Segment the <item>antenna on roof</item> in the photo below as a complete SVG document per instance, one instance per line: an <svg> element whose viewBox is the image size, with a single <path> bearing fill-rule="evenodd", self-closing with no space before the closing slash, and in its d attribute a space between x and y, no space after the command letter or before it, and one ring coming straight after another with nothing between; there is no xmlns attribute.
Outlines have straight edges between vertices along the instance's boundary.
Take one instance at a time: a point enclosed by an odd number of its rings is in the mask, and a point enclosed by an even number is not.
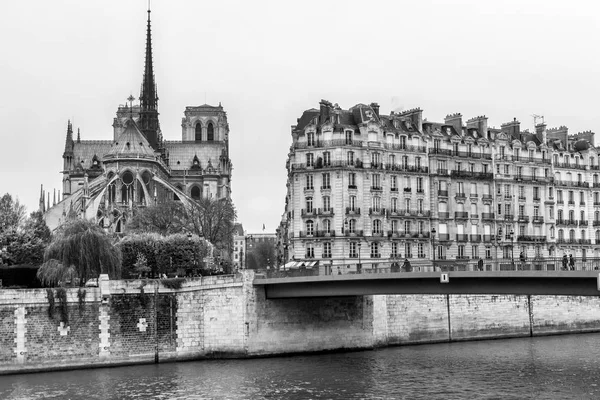
<svg viewBox="0 0 600 400"><path fill-rule="evenodd" d="M534 127L538 125L538 120L541 120L540 124L545 124L544 117L545 116L538 115L536 114L532 114L532 116L534 120Z"/></svg>

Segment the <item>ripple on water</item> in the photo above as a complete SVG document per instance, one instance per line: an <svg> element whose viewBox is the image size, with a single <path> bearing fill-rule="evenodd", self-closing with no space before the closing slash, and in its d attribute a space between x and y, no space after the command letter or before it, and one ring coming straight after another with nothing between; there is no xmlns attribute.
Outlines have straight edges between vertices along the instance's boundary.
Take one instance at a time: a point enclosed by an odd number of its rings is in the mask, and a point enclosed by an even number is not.
<svg viewBox="0 0 600 400"><path fill-rule="evenodd" d="M177 399L253 399L470 399L600 399L600 348L596 345L600 338L600 334L579 335L412 346L381 349L375 351L245 360L220 360L22 375L0 377L0 399Z"/></svg>

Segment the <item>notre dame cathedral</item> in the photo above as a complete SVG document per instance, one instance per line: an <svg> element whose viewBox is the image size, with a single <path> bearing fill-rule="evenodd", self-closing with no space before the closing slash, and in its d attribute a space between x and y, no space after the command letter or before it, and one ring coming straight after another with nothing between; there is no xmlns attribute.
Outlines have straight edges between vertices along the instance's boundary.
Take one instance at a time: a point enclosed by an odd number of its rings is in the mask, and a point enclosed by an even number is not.
<svg viewBox="0 0 600 400"><path fill-rule="evenodd" d="M62 199L51 206L43 191L40 200L40 208L44 213L47 224L52 230L58 227L67 216L74 214L96 222L112 232L122 232L125 223L138 208L168 200L175 200L188 203L203 197L230 198L232 165L229 155L229 127L226 114L221 105L186 106L182 120L182 141L164 141L159 122L158 97L153 68L150 11L148 9L144 73L138 105L132 95L128 98L129 104L119 106L113 122L113 140L82 140L79 130L75 138L71 122L67 125L62 186Z"/></svg>

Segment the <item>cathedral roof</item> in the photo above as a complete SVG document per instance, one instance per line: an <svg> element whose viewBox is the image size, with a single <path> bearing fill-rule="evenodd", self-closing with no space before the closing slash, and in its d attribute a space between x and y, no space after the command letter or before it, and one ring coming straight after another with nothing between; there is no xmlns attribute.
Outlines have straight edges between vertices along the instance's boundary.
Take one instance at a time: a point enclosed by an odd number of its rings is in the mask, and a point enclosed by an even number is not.
<svg viewBox="0 0 600 400"><path fill-rule="evenodd" d="M169 141L165 141L164 145L169 155L169 165L172 170L188 170L193 164L194 157L197 156L200 160L202 168L206 168L208 160L211 160L214 167L218 166L223 146L222 142L217 141L213 142L204 141L202 142L193 142Z"/></svg>
<svg viewBox="0 0 600 400"><path fill-rule="evenodd" d="M140 131L135 123L132 119L128 119L125 124L125 128L118 138L113 144L110 149L103 158L111 158L136 156L140 156L143 158L150 158L155 159L155 153L148 141Z"/></svg>

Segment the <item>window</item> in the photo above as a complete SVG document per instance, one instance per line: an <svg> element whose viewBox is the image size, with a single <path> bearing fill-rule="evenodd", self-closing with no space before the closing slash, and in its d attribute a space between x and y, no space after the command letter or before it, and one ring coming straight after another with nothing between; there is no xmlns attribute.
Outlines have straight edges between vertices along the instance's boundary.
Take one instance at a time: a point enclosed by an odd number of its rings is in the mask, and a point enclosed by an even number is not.
<svg viewBox="0 0 600 400"><path fill-rule="evenodd" d="M525 208L524 205L519 205L518 211L519 213L519 217L523 217L524 215Z"/></svg>
<svg viewBox="0 0 600 400"><path fill-rule="evenodd" d="M306 246L306 258L314 258L314 245L311 243L307 243Z"/></svg>
<svg viewBox="0 0 600 400"><path fill-rule="evenodd" d="M492 258L491 253L491 249L490 247L486 247L485 250L485 257L486 259L490 259Z"/></svg>
<svg viewBox="0 0 600 400"><path fill-rule="evenodd" d="M372 174L372 187L374 188L378 188L382 187L379 185L381 184L380 179L380 175L378 174Z"/></svg>
<svg viewBox="0 0 600 400"><path fill-rule="evenodd" d="M347 161L348 165L354 165L354 152L352 151L348 151L347 154Z"/></svg>
<svg viewBox="0 0 600 400"><path fill-rule="evenodd" d="M422 193L423 191L423 178L421 177L417 177L417 193Z"/></svg>
<svg viewBox="0 0 600 400"><path fill-rule="evenodd" d="M306 197L306 209L307 213L311 213L313 210L313 198L311 197Z"/></svg>
<svg viewBox="0 0 600 400"><path fill-rule="evenodd" d="M533 196L534 200L539 200L539 189L541 188L537 187L533 187Z"/></svg>
<svg viewBox="0 0 600 400"><path fill-rule="evenodd" d="M306 235L309 236L313 236L314 234L314 222L311 220L307 220L306 223Z"/></svg>
<svg viewBox="0 0 600 400"><path fill-rule="evenodd" d="M406 136L400 136L400 149L405 150L406 148ZM438 144L439 146L439 143Z"/></svg>
<svg viewBox="0 0 600 400"><path fill-rule="evenodd" d="M325 219L324 221L323 219L323 231L326 233L331 233L331 221L329 219Z"/></svg>
<svg viewBox="0 0 600 400"><path fill-rule="evenodd" d="M209 122L207 129L207 141L213 141L214 139L214 129L213 124Z"/></svg>
<svg viewBox="0 0 600 400"><path fill-rule="evenodd" d="M381 220L377 219L376 218L373 222L373 235L378 235L382 233L382 227Z"/></svg>
<svg viewBox="0 0 600 400"><path fill-rule="evenodd" d="M573 229L572 228L569 232L569 237L570 241L574 241L575 239L575 230Z"/></svg>
<svg viewBox="0 0 600 400"><path fill-rule="evenodd" d="M511 213L511 205L509 204L505 204L505 214L506 214L510 215Z"/></svg>
<svg viewBox="0 0 600 400"><path fill-rule="evenodd" d="M404 169L408 169L408 164L409 166L408 160L408 156L402 156L402 166Z"/></svg>
<svg viewBox="0 0 600 400"><path fill-rule="evenodd" d="M555 238L555 228L552 226L550 229L550 238L553 239Z"/></svg>
<svg viewBox="0 0 600 400"><path fill-rule="evenodd" d="M389 154L388 161L388 165L395 165L395 155L391 154L390 156Z"/></svg>
<svg viewBox="0 0 600 400"><path fill-rule="evenodd" d="M348 228L350 233L355 233L356 229L356 220L354 219L350 219L349 221Z"/></svg>
<svg viewBox="0 0 600 400"><path fill-rule="evenodd" d="M407 235L411 233L411 221L409 220L405 220L404 223L404 230Z"/></svg>
<svg viewBox="0 0 600 400"><path fill-rule="evenodd" d="M391 247L391 257L399 257L398 250L398 243L396 242L392 242Z"/></svg>
<svg viewBox="0 0 600 400"><path fill-rule="evenodd" d="M314 146L314 132L309 132L307 135L307 145L310 146Z"/></svg>
<svg viewBox="0 0 600 400"><path fill-rule="evenodd" d="M371 154L371 162L372 166L376 167L379 166L380 162L380 154L375 152L374 152L372 153Z"/></svg>
<svg viewBox="0 0 600 400"><path fill-rule="evenodd" d="M424 246L423 243L418 243L417 248L418 254L418 258L425 258Z"/></svg>
<svg viewBox="0 0 600 400"><path fill-rule="evenodd" d="M200 122L197 122L195 126L195 141L200 142L198 141L202 141L202 126Z"/></svg>
<svg viewBox="0 0 600 400"><path fill-rule="evenodd" d="M392 199L391 197L391 211L393 212L397 212L397 198L393 197Z"/></svg>
<svg viewBox="0 0 600 400"><path fill-rule="evenodd" d="M585 211L580 211L580 220L581 222L585 221Z"/></svg>
<svg viewBox="0 0 600 400"><path fill-rule="evenodd" d="M417 202L417 209L418 213L422 214L424 211L424 203L423 199L418 199Z"/></svg>
<svg viewBox="0 0 600 400"><path fill-rule="evenodd" d="M525 198L525 190L524 186L519 186L518 189L519 198Z"/></svg>
<svg viewBox="0 0 600 400"><path fill-rule="evenodd" d="M405 244L405 257L407 258L411 258L413 257L412 253L411 244L407 242Z"/></svg>
<svg viewBox="0 0 600 400"><path fill-rule="evenodd" d="M329 152L324 152L323 155L324 166L330 166L331 164L331 153Z"/></svg>
<svg viewBox="0 0 600 400"><path fill-rule="evenodd" d="M349 199L349 207L351 211L356 211L356 196L350 196Z"/></svg>
<svg viewBox="0 0 600 400"><path fill-rule="evenodd" d="M458 182L457 185L457 194L464 194L464 183L462 182Z"/></svg>
<svg viewBox="0 0 600 400"><path fill-rule="evenodd" d="M475 172L475 164L473 163L469 163L468 166L469 170L468 168L469 172Z"/></svg>
<svg viewBox="0 0 600 400"><path fill-rule="evenodd" d="M313 181L313 175L310 175L310 174L306 176L306 189L312 190L313 188L314 190Z"/></svg>
<svg viewBox="0 0 600 400"><path fill-rule="evenodd" d="M479 257L479 250L477 245L473 245L472 248L472 258L474 259L478 259Z"/></svg>
<svg viewBox="0 0 600 400"><path fill-rule="evenodd" d="M314 166L314 155L311 153L307 153L306 156L306 165L307 167L311 167Z"/></svg>
<svg viewBox="0 0 600 400"><path fill-rule="evenodd" d="M323 211L327 212L331 211L330 198L330 196L323 196L322 200L323 202Z"/></svg>
<svg viewBox="0 0 600 400"><path fill-rule="evenodd" d="M199 200L201 196L201 191L199 187L197 186L193 186L191 190L191 196L193 200Z"/></svg>
<svg viewBox="0 0 600 400"><path fill-rule="evenodd" d="M504 174L509 175L507 174L511 174L510 173L509 165L507 164L505 165L504 166Z"/></svg>
<svg viewBox="0 0 600 400"><path fill-rule="evenodd" d="M465 256L465 245L458 245L458 258L464 258Z"/></svg>
<svg viewBox="0 0 600 400"><path fill-rule="evenodd" d="M347 145L351 145L353 141L352 138L352 131L346 131L345 134L345 142Z"/></svg>
<svg viewBox="0 0 600 400"><path fill-rule="evenodd" d="M396 191L397 189L397 176L393 175L390 178L390 184L391 190Z"/></svg>
<svg viewBox="0 0 600 400"><path fill-rule="evenodd" d="M350 242L349 245L349 258L358 258L357 247L357 243L355 242Z"/></svg>
<svg viewBox="0 0 600 400"><path fill-rule="evenodd" d="M330 183L330 173L323 173L322 176L322 180L323 184L322 189L329 189L331 188Z"/></svg>
<svg viewBox="0 0 600 400"><path fill-rule="evenodd" d="M323 244L323 253L322 258L330 258L332 257L331 252L331 244L330 242L326 242L324 243Z"/></svg>
<svg viewBox="0 0 600 400"><path fill-rule="evenodd" d="M391 231L395 233L398 232L398 221L394 219L394 220L391 221Z"/></svg>
<svg viewBox="0 0 600 400"><path fill-rule="evenodd" d="M370 248L371 252L370 256L372 257L370 258L380 258L379 249L379 243L377 242L371 242Z"/></svg>
<svg viewBox="0 0 600 400"><path fill-rule="evenodd" d="M421 157L416 157L415 160L415 167L418 169L422 168L421 167Z"/></svg>
<svg viewBox="0 0 600 400"><path fill-rule="evenodd" d="M349 187L352 188L356 188L356 174L352 172L353 173L349 173Z"/></svg>
<svg viewBox="0 0 600 400"><path fill-rule="evenodd" d="M534 206L533 210L533 214L534 218L540 217L539 216L539 206Z"/></svg>

